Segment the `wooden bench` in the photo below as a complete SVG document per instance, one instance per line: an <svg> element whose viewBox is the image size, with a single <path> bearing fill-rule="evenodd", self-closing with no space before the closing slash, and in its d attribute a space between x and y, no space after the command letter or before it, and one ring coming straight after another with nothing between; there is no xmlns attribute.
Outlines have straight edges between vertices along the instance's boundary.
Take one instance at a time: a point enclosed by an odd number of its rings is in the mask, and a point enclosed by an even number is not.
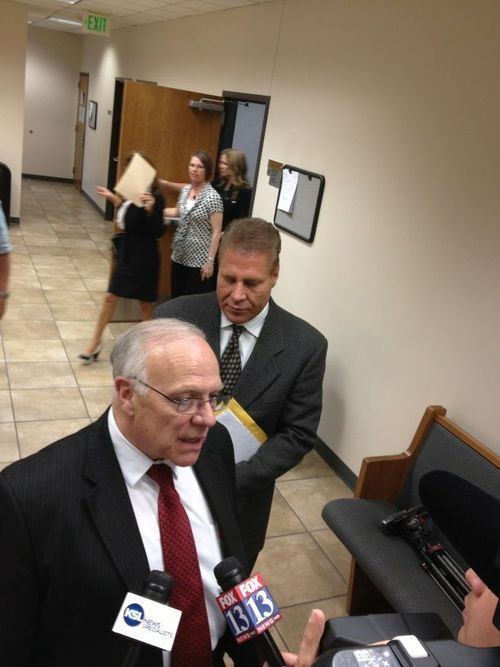
<svg viewBox="0 0 500 667"><path fill-rule="evenodd" d="M431 405L426 410L408 449L399 455L370 457L364 459L353 498L333 500L326 504L322 513L323 519L353 555L350 577L347 606L349 614L357 614L393 611L400 613L437 612L454 634L462 624L461 615L420 566L417 553L402 537L385 535L379 530L382 519L399 510L422 505L417 489L421 476L432 470L446 470L460 476L500 499L500 457L446 418L446 408ZM434 526L433 531L453 557L465 567L458 554Z"/></svg>

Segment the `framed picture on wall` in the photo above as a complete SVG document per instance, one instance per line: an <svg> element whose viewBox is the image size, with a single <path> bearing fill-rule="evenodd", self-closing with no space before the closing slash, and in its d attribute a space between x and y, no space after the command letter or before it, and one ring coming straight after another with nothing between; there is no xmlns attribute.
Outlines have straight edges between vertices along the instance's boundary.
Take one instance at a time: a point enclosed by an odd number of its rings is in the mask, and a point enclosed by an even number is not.
<svg viewBox="0 0 500 667"><path fill-rule="evenodd" d="M89 115L88 124L90 128L95 130L96 129L97 119L97 115L98 103L95 101L90 100L89 103Z"/></svg>

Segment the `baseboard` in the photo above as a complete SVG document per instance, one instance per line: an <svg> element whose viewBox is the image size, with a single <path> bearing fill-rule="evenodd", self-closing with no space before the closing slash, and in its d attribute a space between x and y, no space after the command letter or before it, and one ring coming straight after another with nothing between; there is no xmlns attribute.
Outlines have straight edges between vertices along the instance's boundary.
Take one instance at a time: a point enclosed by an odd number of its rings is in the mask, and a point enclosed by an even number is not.
<svg viewBox="0 0 500 667"><path fill-rule="evenodd" d="M104 217L105 213L91 197L82 188L80 192L80 193L96 210L97 211Z"/></svg>
<svg viewBox="0 0 500 667"><path fill-rule="evenodd" d="M55 177L42 175L22 173L22 178L30 179L34 180L51 181L56 182L73 183L73 179L69 178Z"/></svg>
<svg viewBox="0 0 500 667"><path fill-rule="evenodd" d="M9 216L8 225L13 225L20 224L20 217Z"/></svg>
<svg viewBox="0 0 500 667"><path fill-rule="evenodd" d="M314 449L351 490L354 490L357 481L357 477L343 461L322 441L318 439L318 443Z"/></svg>

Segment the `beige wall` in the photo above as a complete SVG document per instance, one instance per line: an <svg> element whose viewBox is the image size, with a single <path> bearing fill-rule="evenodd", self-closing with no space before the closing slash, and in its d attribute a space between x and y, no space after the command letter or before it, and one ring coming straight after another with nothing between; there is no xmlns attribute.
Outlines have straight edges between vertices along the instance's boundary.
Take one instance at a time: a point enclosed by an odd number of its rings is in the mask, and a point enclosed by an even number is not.
<svg viewBox="0 0 500 667"><path fill-rule="evenodd" d="M78 95L77 88L81 58L81 36L67 33L37 28L29 28L26 63L24 126L23 173L61 178L73 178L75 132Z"/></svg>
<svg viewBox="0 0 500 667"><path fill-rule="evenodd" d="M330 341L320 436L357 474L362 456L401 451L408 443L426 404L443 403L453 418L500 453L499 387L500 369L500 239L498 183L499 65L496 52L500 37L500 6L496 0L426 0L289 0L112 33L109 43L86 37L82 67L91 73L92 97L111 109L114 75L156 80L161 84L214 93L227 89L271 95L271 105L254 213L271 219L278 191L266 184L265 166L269 157L325 174L326 188L315 242L311 246L284 234L282 274L275 293L280 304L314 323ZM104 181L107 168L105 156L110 130L102 124L86 154L85 183Z"/></svg>
<svg viewBox="0 0 500 667"><path fill-rule="evenodd" d="M0 137L0 161L6 164L10 169L12 173L11 216L19 218L22 166L23 126L25 58L26 49L27 13L26 5L0 0Z"/></svg>

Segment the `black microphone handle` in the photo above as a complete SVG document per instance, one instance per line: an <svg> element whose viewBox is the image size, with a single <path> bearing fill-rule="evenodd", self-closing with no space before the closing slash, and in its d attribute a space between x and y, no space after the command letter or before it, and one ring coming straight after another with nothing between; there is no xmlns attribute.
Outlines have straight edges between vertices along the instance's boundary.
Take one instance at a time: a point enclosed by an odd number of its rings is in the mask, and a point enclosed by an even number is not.
<svg viewBox="0 0 500 667"><path fill-rule="evenodd" d="M222 590L226 591L245 580L247 578L244 572L242 565L236 557L229 557L225 559L214 568L214 573L218 583ZM269 667L284 667L286 663L270 632L267 630L252 639L258 651L265 660L269 663Z"/></svg>
<svg viewBox="0 0 500 667"><path fill-rule="evenodd" d="M165 572L157 570L153 570L147 576L143 584L142 595L147 598L163 604L167 604L170 596L173 585L173 577ZM125 657L122 667L135 667L143 643L137 641L131 640L132 641Z"/></svg>
<svg viewBox="0 0 500 667"><path fill-rule="evenodd" d="M122 667L135 667L139 654L141 648L141 644L137 642L133 642L135 643L131 644L125 658L124 662L122 663Z"/></svg>

